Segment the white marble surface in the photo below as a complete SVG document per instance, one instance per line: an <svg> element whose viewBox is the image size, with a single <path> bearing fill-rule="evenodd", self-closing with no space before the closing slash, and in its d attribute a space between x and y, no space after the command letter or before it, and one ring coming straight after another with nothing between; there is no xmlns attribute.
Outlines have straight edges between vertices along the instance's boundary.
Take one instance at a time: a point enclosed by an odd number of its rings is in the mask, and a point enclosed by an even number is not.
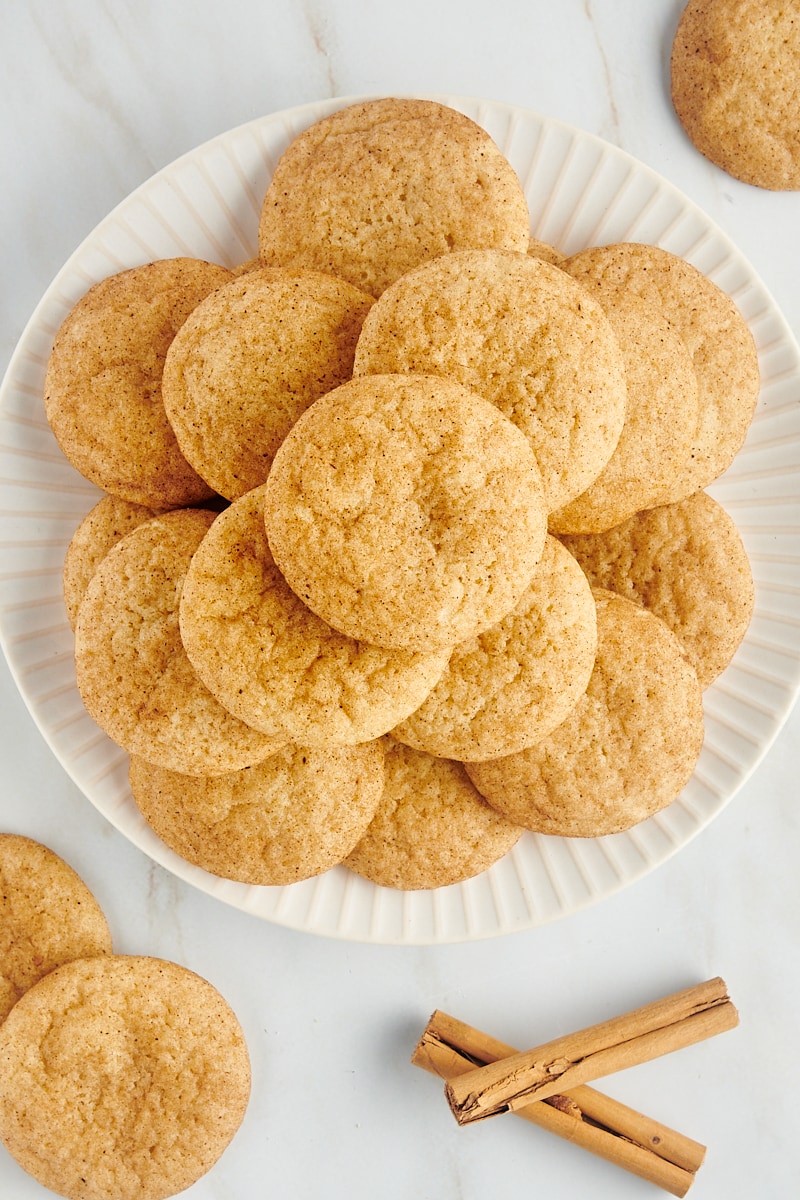
<svg viewBox="0 0 800 1200"><path fill-rule="evenodd" d="M39 838L61 853L86 879L107 912L119 951L171 957L204 975L223 991L245 1026L253 1063L253 1096L243 1128L213 1171L186 1193L200 1200L339 1200L469 1200L506 1194L646 1200L656 1189L517 1120L499 1119L465 1131L456 1127L436 1082L407 1063L430 1011L438 1006L512 1043L531 1044L614 1014L706 977L724 975L742 1016L735 1032L604 1082L605 1090L707 1144L710 1151L690 1194L700 1200L788 1199L800 1193L794 1084L797 1057L800 925L798 786L800 718L796 709L766 759L713 824L653 874L594 907L543 927L494 940L443 947L379 947L328 940L261 922L181 883L127 842L84 799L51 756L1 663L0 827ZM39 297L67 256L108 210L155 170L210 136L259 115L325 96L419 91L484 96L548 113L608 139L654 167L696 201L738 243L780 305L795 334L800 333L800 292L796 289L800 195L766 193L737 183L704 161L687 142L669 105L666 63L682 0L443 0L408 0L394 7L376 0L197 0L193 1L5 0L0 9L0 135L2 139L0 357L3 368ZM31 1200L47 1194L0 1149L0 1197Z"/></svg>

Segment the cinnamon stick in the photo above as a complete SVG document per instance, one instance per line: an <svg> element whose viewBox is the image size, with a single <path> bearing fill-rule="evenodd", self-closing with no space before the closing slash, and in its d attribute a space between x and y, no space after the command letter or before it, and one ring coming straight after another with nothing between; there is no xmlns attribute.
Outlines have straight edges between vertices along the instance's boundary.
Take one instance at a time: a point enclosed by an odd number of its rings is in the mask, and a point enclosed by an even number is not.
<svg viewBox="0 0 800 1200"><path fill-rule="evenodd" d="M515 1111L535 1100L540 1100L611 1073L650 1060L737 1026L738 1014L730 999L723 979L715 978L630 1012L527 1051L514 1053L448 1080L444 1092L458 1124L466 1124L506 1111Z"/></svg>
<svg viewBox="0 0 800 1200"><path fill-rule="evenodd" d="M579 1086L569 1091L517 1109L517 1115L656 1185L675 1196L685 1196L705 1155L704 1146L590 1087ZM513 1048L438 1010L432 1015L412 1056L412 1063L446 1080L515 1053Z"/></svg>

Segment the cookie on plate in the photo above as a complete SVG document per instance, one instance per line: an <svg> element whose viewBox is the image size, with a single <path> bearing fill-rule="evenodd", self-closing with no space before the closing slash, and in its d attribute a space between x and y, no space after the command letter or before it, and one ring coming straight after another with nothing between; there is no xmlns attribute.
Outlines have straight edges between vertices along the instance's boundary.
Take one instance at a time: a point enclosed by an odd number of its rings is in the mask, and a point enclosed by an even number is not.
<svg viewBox="0 0 800 1200"><path fill-rule="evenodd" d="M492 866L515 845L524 831L487 805L469 780L462 764L427 754L396 742L386 746L384 791L376 813L365 835L344 862L347 867L377 885L404 890L430 889L447 886L471 878Z"/></svg>
<svg viewBox="0 0 800 1200"><path fill-rule="evenodd" d="M75 628L75 654L77 686L88 712L109 737L125 749L157 764L189 774L214 774L239 769L261 761L287 740L271 739L244 724L224 708L199 679L184 650L179 631L179 609L181 589L191 558L216 517L212 511L183 509L163 514L137 527L110 550L97 569L80 604Z"/></svg>
<svg viewBox="0 0 800 1200"><path fill-rule="evenodd" d="M626 389L624 361L614 332L600 304L579 284L558 267L530 255L476 249L447 254L405 275L382 294L367 316L357 345L354 374L358 376L383 372L423 373L457 381L488 399L528 437L542 473L547 511L553 512L584 491L604 467L619 439L625 415Z"/></svg>
<svg viewBox="0 0 800 1200"><path fill-rule="evenodd" d="M290 745L251 768L211 778L189 777L154 766L135 756L130 763L130 782L134 800L148 822L161 839L182 858L218 876L254 885L286 885L317 875L340 863L364 834L376 810L383 789L383 748L381 740L358 746L323 750Z"/></svg>
<svg viewBox="0 0 800 1200"><path fill-rule="evenodd" d="M259 255L270 266L307 266L337 275L376 297L395 279L428 258L462 248L491 245L525 252L529 238L529 215L523 189L511 165L486 131L459 111L432 101L389 97L356 103L319 121L293 139L279 161L264 199L259 228Z"/></svg>
<svg viewBox="0 0 800 1200"><path fill-rule="evenodd" d="M527 250L527 253L531 256L549 262L554 265L558 265L565 260L566 255L547 242L531 237Z"/></svg>
<svg viewBox="0 0 800 1200"><path fill-rule="evenodd" d="M452 646L495 623L514 607L530 581L544 546L546 520L540 472L528 440L492 403L457 383L433 376L369 375L350 381L319 400L301 416L277 452L265 491L265 521L272 555L291 588L319 617L350 637L391 648L428 652Z"/></svg>
<svg viewBox="0 0 800 1200"><path fill-rule="evenodd" d="M754 584L750 563L738 529L727 511L707 493L700 492L682 501L638 514L616 527L601 534L563 537L563 542L580 563L592 584L618 593L659 615L679 638L705 689L729 663L749 627L754 605Z"/></svg>
<svg viewBox="0 0 800 1200"><path fill-rule="evenodd" d="M782 0L690 0L682 13L673 42L671 58L671 95L676 114L695 147L708 159L736 179L770 190L800 190L800 130L796 116L800 107L800 17L795 6Z"/></svg>
<svg viewBox="0 0 800 1200"><path fill-rule="evenodd" d="M541 561L526 592L512 611L492 628L456 646L441 679L423 704L391 732L393 738L432 754L462 761L487 759L515 753L540 740L562 722L586 689L593 667L597 642L596 608L589 584L580 566L556 538L547 537Z"/></svg>
<svg viewBox="0 0 800 1200"><path fill-rule="evenodd" d="M685 497L684 467L692 452L699 421L698 379L686 344L661 312L634 295L616 292L604 307L618 340L626 364L627 402L624 427L610 459L588 489L567 505L550 514L549 525L552 532L592 532L611 528L642 510ZM600 288L595 295L603 303Z"/></svg>
<svg viewBox="0 0 800 1200"><path fill-rule="evenodd" d="M445 668L450 649L423 653L377 647L339 633L308 608L286 582L271 556L264 521L265 484L235 501L216 521L195 553L184 580L180 606L180 629L184 648L200 679L228 710L269 737L319 747L364 743L384 734L423 702Z"/></svg>
<svg viewBox="0 0 800 1200"><path fill-rule="evenodd" d="M25 991L55 967L73 959L112 953L112 941L106 918L92 893L75 871L51 849L30 838L10 833L0 833L0 1023Z"/></svg>
<svg viewBox="0 0 800 1200"><path fill-rule="evenodd" d="M618 294L634 294L662 312L685 343L692 358L697 380L699 407L698 429L691 455L683 470L684 496L705 487L725 471L741 448L755 411L760 383L758 359L752 332L733 301L722 289L689 262L659 247L642 243L618 243L584 250L566 260L562 268L607 304Z"/></svg>
<svg viewBox="0 0 800 1200"><path fill-rule="evenodd" d="M342 280L320 272L284 269L250 271L210 295L194 309L169 346L163 373L162 392L166 412L184 455L201 477L225 498L232 500L265 481L276 449L299 416L314 400L350 378L358 333L373 298Z"/></svg>
<svg viewBox="0 0 800 1200"><path fill-rule="evenodd" d="M679 795L692 773L703 743L702 693L695 671L687 661L679 641L661 619L627 599L602 590L597 592L598 649L595 667L585 695L553 734L521 753L494 760L465 765L471 780L489 803L508 818L535 832L570 837L594 837L624 831L667 806Z"/></svg>
<svg viewBox="0 0 800 1200"><path fill-rule="evenodd" d="M123 536L160 513L160 510L107 495L101 498L81 522L67 547L63 570L63 593L69 622L74 631L79 606L90 580L99 564L108 552Z"/></svg>
<svg viewBox="0 0 800 1200"><path fill-rule="evenodd" d="M163 407L161 384L163 367L169 344L186 318L203 298L233 277L227 269L204 261L183 257L152 262L120 272L95 284L72 309L57 332L47 366L44 397L47 420L65 456L83 476L110 494L159 509L194 504L214 494L184 458Z"/></svg>
<svg viewBox="0 0 800 1200"><path fill-rule="evenodd" d="M231 1141L244 1116L250 1092L250 1063L243 1032L233 1010L210 983L175 963L149 957L108 955L72 961L55 969L26 992L0 1028L0 1138L19 1165L45 1187L71 1200L161 1200L185 1189L210 1170Z"/></svg>

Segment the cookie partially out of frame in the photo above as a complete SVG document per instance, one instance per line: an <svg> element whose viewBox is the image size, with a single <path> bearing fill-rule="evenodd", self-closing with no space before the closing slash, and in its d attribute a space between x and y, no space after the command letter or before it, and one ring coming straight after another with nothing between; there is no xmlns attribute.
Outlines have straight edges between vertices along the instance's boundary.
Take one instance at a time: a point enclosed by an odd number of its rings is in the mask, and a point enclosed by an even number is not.
<svg viewBox="0 0 800 1200"><path fill-rule="evenodd" d="M754 609L754 582L748 557L736 524L722 506L707 493L700 492L682 501L643 512L601 534L563 537L563 542L582 566L593 585L619 593L658 615L677 635L704 689L727 667L747 631Z"/></svg>
<svg viewBox="0 0 800 1200"><path fill-rule="evenodd" d="M264 521L265 484L241 497L217 517L188 566L180 603L180 630L184 648L200 679L228 710L269 737L317 747L352 745L380 737L421 704L443 672L450 650L425 653L388 649L355 640L335 630L307 607L286 582L271 556Z"/></svg>
<svg viewBox="0 0 800 1200"><path fill-rule="evenodd" d="M162 392L166 411L183 453L198 473L221 495L232 500L265 481L277 447L301 413L320 396L350 378L357 339L363 320L373 301L370 296L342 280L321 272L286 268L248 271L211 295L195 308L170 345L164 368Z"/></svg>
<svg viewBox="0 0 800 1200"><path fill-rule="evenodd" d="M189 661L180 638L179 615L181 588L191 559L216 516L200 509L181 509L161 515L137 527L110 550L97 569L79 606L75 632L76 683L87 710L108 736L126 750L155 763L190 774L214 774L243 768L265 758L288 739L271 739L244 724L224 708L200 680Z"/></svg>
<svg viewBox="0 0 800 1200"><path fill-rule="evenodd" d="M690 0L682 13L673 42L671 58L671 95L676 114L695 147L710 161L738 180L770 190L800 190L800 16L796 5L782 0Z"/></svg>
<svg viewBox="0 0 800 1200"><path fill-rule="evenodd" d="M511 165L485 130L457 110L432 101L391 97L356 103L315 123L292 141L280 159L264 199L259 228L259 253L266 266L307 266L337 275L376 297L395 279L428 258L460 248L487 246L526 251L529 238L529 215L523 189Z"/></svg>
<svg viewBox="0 0 800 1200"><path fill-rule="evenodd" d="M82 475L110 494L156 509L195 504L213 495L213 490L185 460L164 410L161 386L164 361L171 341L194 307L211 292L233 277L228 269L200 260L185 257L159 260L123 271L98 282L76 303L57 332L47 366L44 399L47 418L64 455Z"/></svg>
<svg viewBox="0 0 800 1200"><path fill-rule="evenodd" d="M462 764L424 753L394 741L386 746L384 790L379 807L365 835L345 861L345 866L379 886L409 890L444 887L470 878L489 868L514 846L524 831L486 804L469 779Z"/></svg>
<svg viewBox="0 0 800 1200"><path fill-rule="evenodd" d="M703 743L702 693L695 671L685 657L678 639L660 618L619 595L597 591L598 649L595 667L585 695L550 736L518 754L481 763L465 764L470 778L489 803L509 819L535 832L570 837L597 837L626 830L669 805L679 795L692 773Z"/></svg>
<svg viewBox="0 0 800 1200"><path fill-rule="evenodd" d="M111 953L112 943L107 921L96 899L78 874L53 850L28 837L0 832L0 1023L13 1006L30 987L55 967L73 959Z"/></svg>
<svg viewBox="0 0 800 1200"><path fill-rule="evenodd" d="M548 536L541 561L526 592L512 612L487 631L456 646L443 675L423 704L391 731L393 738L429 753L461 761L482 760L515 753L540 740L562 722L586 689L594 664L597 644L596 607L588 581L579 564L557 539Z"/></svg>
<svg viewBox="0 0 800 1200"><path fill-rule="evenodd" d="M323 749L288 746L251 768L211 778L189 777L151 765L136 756L131 760L130 781L134 801L158 836L184 859L220 877L256 885L286 885L317 875L341 862L365 832L379 803L383 786L383 750L381 740L357 746Z"/></svg>
<svg viewBox="0 0 800 1200"><path fill-rule="evenodd" d="M528 439L541 469L548 513L558 509L584 491L607 463L621 435L626 407L625 367L619 344L603 308L589 292L557 266L531 255L489 250L471 250L446 254L405 275L382 294L367 316L356 348L355 376L387 372L421 373L455 380L491 401Z"/></svg>
<svg viewBox="0 0 800 1200"><path fill-rule="evenodd" d="M69 1200L162 1200L190 1186L211 1168L229 1144L243 1120L250 1092L250 1063L243 1032L233 1011L212 984L175 963L148 957L108 955L72 961L51 972L25 993L0 1028L0 1138L21 1167L46 1187Z"/></svg>
<svg viewBox="0 0 800 1200"><path fill-rule="evenodd" d="M428 652L450 647L492 625L514 607L531 579L543 549L546 523L541 475L528 440L492 403L456 382L430 376L394 374L358 377L318 400L299 419L276 454L265 490L265 522L272 555L293 591L321 618L350 637L390 648Z"/></svg>

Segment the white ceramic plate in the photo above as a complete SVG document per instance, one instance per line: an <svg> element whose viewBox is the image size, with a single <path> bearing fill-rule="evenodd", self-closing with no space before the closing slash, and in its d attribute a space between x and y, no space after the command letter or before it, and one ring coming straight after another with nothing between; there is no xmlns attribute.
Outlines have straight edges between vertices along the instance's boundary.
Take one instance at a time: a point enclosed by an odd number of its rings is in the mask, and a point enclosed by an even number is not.
<svg viewBox="0 0 800 1200"><path fill-rule="evenodd" d="M41 391L53 335L71 307L91 284L116 271L159 257L194 255L232 266L256 254L259 207L275 162L293 135L351 99L317 103L267 116L226 133L177 160L137 189L96 228L60 271L34 313L18 345L0 394L0 637L18 688L50 748L85 795L123 834L165 868L221 900L282 925L335 937L380 943L445 943L491 936L538 925L596 902L654 869L709 823L758 765L784 722L800 687L800 404L800 352L785 322L752 268L706 215L664 179L615 147L557 121L501 103L450 96L436 96L484 125L516 168L528 197L533 235L569 253L591 244L628 240L654 243L688 259L733 297L752 329L758 348L763 381L760 404L745 446L726 475L710 489L732 514L744 537L756 577L756 616L729 670L706 692L706 741L697 769L682 796L665 811L623 834L588 841L525 835L507 857L477 879L431 892L400 893L374 886L341 868L291 887L255 887L221 880L177 858L149 830L129 796L126 756L101 733L86 713L75 686L71 636L60 592L64 551L79 521L100 495L64 461L45 420Z"/></svg>

